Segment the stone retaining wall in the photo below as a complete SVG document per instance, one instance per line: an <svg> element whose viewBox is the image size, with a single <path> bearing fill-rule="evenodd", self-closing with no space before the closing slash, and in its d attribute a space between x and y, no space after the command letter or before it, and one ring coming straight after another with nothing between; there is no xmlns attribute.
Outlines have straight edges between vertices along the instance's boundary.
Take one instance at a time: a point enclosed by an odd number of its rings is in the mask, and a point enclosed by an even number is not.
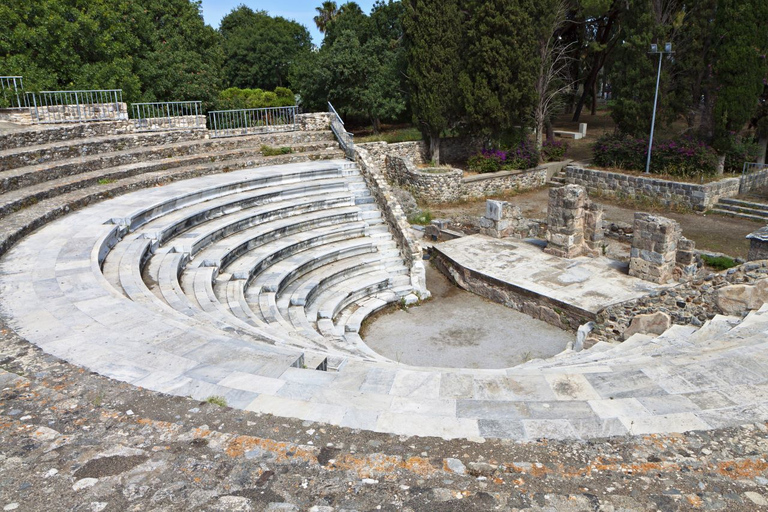
<svg viewBox="0 0 768 512"><path fill-rule="evenodd" d="M205 129L207 119L205 115L175 116L151 118L131 120L135 125L134 130L138 132L143 131L165 130L186 129Z"/></svg>
<svg viewBox="0 0 768 512"><path fill-rule="evenodd" d="M696 184L677 182L591 169L586 169L569 165L566 169L566 182L570 184L577 184L586 187L592 196L608 195L619 197L628 197L636 199L646 197L658 201L667 206L684 206L697 211L705 211L713 207L720 198L734 197L739 194L740 186L740 178L729 178L706 184Z"/></svg>
<svg viewBox="0 0 768 512"><path fill-rule="evenodd" d="M451 168L439 168L417 169L408 158L391 156L387 155L385 159L385 166L387 178L392 182L407 190L418 200L431 204L455 201L461 194L461 186L463 171Z"/></svg>
<svg viewBox="0 0 768 512"><path fill-rule="evenodd" d="M135 120L124 120L56 125L38 125L27 127L23 129L0 134L0 151L9 149L46 144L60 141L131 133L144 131ZM194 116L173 118L173 121L169 127L166 118L159 118L156 123L153 118L151 125L161 129L205 131L207 136L205 116L198 116L198 126L194 126ZM327 113L310 113L297 115L297 125L300 131L323 131L329 129L331 115Z"/></svg>
<svg viewBox="0 0 768 512"><path fill-rule="evenodd" d="M739 193L744 194L754 190L757 190L768 186L768 168L757 172L744 175L740 178L741 183Z"/></svg>
<svg viewBox="0 0 768 512"><path fill-rule="evenodd" d="M547 184L547 169L543 167L522 171L504 171L467 177L463 177L463 171L449 167L417 168L408 156L396 156L381 152L377 155L384 158L384 166L388 180L411 192L415 198L428 204L437 204L454 202L459 200L480 199L495 194L512 191L519 191L537 188Z"/></svg>
<svg viewBox="0 0 768 512"><path fill-rule="evenodd" d="M466 177L462 179L459 199L480 199L492 195L507 192L514 192L534 189L544 186L547 181L547 168L543 166L521 171L502 171L494 173L489 173Z"/></svg>
<svg viewBox="0 0 768 512"><path fill-rule="evenodd" d="M579 326L596 318L594 314L576 307L493 278L463 267L444 254L436 247L432 252L432 260L437 268L455 284L461 288L521 312L536 319L541 320L564 330L575 332Z"/></svg>
<svg viewBox="0 0 768 512"><path fill-rule="evenodd" d="M615 341L621 340L623 334L635 316L643 314L651 314L660 311L669 315L674 324L700 326L706 321L718 314L734 314L730 312L725 312L718 306L717 291L729 285L750 284L768 277L768 260L754 262L749 262L722 273L708 275L665 290L652 293L647 296L611 306L599 312L597 316L598 328L592 333L600 339Z"/></svg>
<svg viewBox="0 0 768 512"><path fill-rule="evenodd" d="M426 287L426 278L421 246L411 232L411 228L403 211L393 194L391 188L376 161L365 148L358 146L355 149L355 160L384 218L406 264L410 269L411 285L421 298L428 298L430 294Z"/></svg>
<svg viewBox="0 0 768 512"><path fill-rule="evenodd" d="M298 114L296 118L299 131L322 131L329 130L331 121L333 114L326 112L318 112L314 113L308 113Z"/></svg>

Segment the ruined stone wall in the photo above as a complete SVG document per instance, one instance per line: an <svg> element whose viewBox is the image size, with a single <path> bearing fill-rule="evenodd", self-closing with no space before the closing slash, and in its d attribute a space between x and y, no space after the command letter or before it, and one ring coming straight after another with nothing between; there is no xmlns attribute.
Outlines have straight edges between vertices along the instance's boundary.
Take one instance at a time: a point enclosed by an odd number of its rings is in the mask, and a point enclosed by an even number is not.
<svg viewBox="0 0 768 512"><path fill-rule="evenodd" d="M706 321L719 314L732 314L736 312L725 312L718 303L718 294L721 289L732 285L753 284L768 277L768 261L749 262L721 273L707 275L665 290L654 292L644 297L611 306L600 311L597 316L598 328L593 334L604 340L621 340L623 334L635 316L643 314L651 314L660 311L669 315L674 324L700 326Z"/></svg>
<svg viewBox="0 0 768 512"><path fill-rule="evenodd" d="M384 156L384 169L389 180L412 193L416 199L429 204L438 204L470 199L477 199L509 191L521 191L540 187L546 184L547 168L538 168L526 171L505 171L468 177L463 177L463 171L448 167L417 168L407 156L395 156L379 151L378 156Z"/></svg>
<svg viewBox="0 0 768 512"><path fill-rule="evenodd" d="M643 198L649 198L667 206L683 206L698 211L705 211L713 207L716 202L721 198L733 197L739 194L740 184L740 178L730 178L707 184L696 184L677 182L611 172L581 168L574 166L568 166L565 171L567 183L580 185L586 187L591 195L607 195L616 197Z"/></svg>
<svg viewBox="0 0 768 512"><path fill-rule="evenodd" d="M532 238L538 236L540 231L540 225L539 221L525 218L519 206L516 206L509 202L493 200L486 200L486 213L480 220L480 233L484 235L499 238L511 237L516 238Z"/></svg>

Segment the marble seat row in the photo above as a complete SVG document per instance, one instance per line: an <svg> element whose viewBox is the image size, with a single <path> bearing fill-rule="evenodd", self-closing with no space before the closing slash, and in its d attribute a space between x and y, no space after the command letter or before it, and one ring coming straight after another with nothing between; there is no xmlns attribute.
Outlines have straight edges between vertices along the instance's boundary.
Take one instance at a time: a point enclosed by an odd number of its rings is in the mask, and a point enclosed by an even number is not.
<svg viewBox="0 0 768 512"><path fill-rule="evenodd" d="M676 327L661 336L632 338L623 346L602 345L596 352L567 353L547 361L533 361L521 367L493 369L414 367L384 358L367 347L359 329L372 311L409 298L408 272L356 167L345 160L329 160L252 168L202 176L139 190L94 204L49 223L12 246L0 262L0 308L10 327L46 352L103 375L149 389L203 400L217 394L230 405L253 411L403 435L528 440L548 438L591 438L715 428L768 419L768 308L753 312L743 319L716 318L698 331ZM44 216L37 204L25 214Z"/></svg>

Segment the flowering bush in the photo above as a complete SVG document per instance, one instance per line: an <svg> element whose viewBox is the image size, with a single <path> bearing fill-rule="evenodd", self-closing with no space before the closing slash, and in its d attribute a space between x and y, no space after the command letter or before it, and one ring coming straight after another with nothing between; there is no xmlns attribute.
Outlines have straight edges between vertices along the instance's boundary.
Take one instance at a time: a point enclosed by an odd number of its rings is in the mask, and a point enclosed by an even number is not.
<svg viewBox="0 0 768 512"><path fill-rule="evenodd" d="M734 137L730 149L726 154L724 172L737 173L742 172L743 168L745 162L757 162L758 146L754 141L749 138Z"/></svg>
<svg viewBox="0 0 768 512"><path fill-rule="evenodd" d="M716 151L702 142L687 136L663 141L654 141L653 151L650 170L654 173L683 177L688 177L702 175L711 175L716 173L717 159ZM622 135L608 134L599 138L593 148L593 160L596 165L607 167L615 167L630 170L640 171L645 169L648 145L649 140Z"/></svg>
<svg viewBox="0 0 768 512"><path fill-rule="evenodd" d="M529 139L525 139L514 148L507 150L496 149L492 150L487 149L483 150L478 154L468 159L468 168L472 171L480 173L496 172L502 170L522 170L534 167L538 164L539 159L539 155L534 145Z"/></svg>
<svg viewBox="0 0 768 512"><path fill-rule="evenodd" d="M563 159L568 147L567 142L558 140L544 140L541 151L541 159L546 162L559 161Z"/></svg>

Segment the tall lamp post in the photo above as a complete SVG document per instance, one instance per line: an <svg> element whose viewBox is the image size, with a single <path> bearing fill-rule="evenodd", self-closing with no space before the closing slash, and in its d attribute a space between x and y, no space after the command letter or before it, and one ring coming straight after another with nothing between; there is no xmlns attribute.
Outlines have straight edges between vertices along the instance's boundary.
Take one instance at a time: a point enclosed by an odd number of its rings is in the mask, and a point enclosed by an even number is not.
<svg viewBox="0 0 768 512"><path fill-rule="evenodd" d="M664 54L669 54L673 53L671 43L665 43L662 51L657 44L651 44L650 50L649 54L659 54L659 60L655 94L654 103L652 121L649 143L648 153L645 172L647 175L650 171L650 166L655 123L659 90L660 76L662 64L662 59Z"/></svg>

